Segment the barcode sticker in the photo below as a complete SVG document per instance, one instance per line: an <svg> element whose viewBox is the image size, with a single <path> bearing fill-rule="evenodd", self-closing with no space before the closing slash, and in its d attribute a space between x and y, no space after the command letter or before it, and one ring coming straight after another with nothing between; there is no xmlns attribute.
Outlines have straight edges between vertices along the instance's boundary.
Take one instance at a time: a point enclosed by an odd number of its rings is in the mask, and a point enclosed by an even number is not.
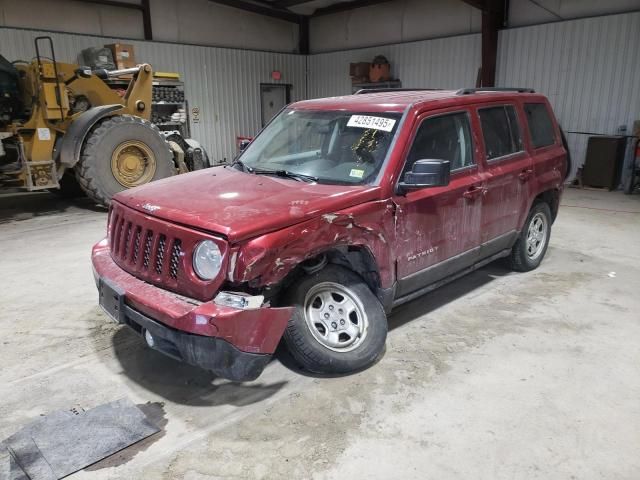
<svg viewBox="0 0 640 480"><path fill-rule="evenodd" d="M362 115L352 115L347 124L348 127L353 127L380 130L390 132L393 128L397 120L388 118Z"/></svg>
<svg viewBox="0 0 640 480"><path fill-rule="evenodd" d="M47 141L51 140L51 133L49 129L47 128L37 128L37 131L38 139L43 141Z"/></svg>

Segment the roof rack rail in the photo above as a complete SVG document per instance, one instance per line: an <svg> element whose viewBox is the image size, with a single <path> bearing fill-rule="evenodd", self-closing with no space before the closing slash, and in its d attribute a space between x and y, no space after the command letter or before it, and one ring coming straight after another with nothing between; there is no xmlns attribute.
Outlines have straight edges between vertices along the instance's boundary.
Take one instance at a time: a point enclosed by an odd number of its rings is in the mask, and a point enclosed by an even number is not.
<svg viewBox="0 0 640 480"><path fill-rule="evenodd" d="M456 91L456 95L466 95L475 93L480 92L507 92L530 93L535 93L535 90L531 88L521 87L481 87L479 88L464 88Z"/></svg>
<svg viewBox="0 0 640 480"><path fill-rule="evenodd" d="M374 93L396 92L411 91L433 91L442 90L435 88L382 88L378 89L374 88L364 88L355 92L354 95Z"/></svg>

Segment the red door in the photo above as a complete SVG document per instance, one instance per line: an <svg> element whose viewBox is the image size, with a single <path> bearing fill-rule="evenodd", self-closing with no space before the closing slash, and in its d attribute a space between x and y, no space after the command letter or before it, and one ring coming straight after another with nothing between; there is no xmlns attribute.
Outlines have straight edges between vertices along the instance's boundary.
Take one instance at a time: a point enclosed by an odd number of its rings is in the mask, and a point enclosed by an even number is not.
<svg viewBox="0 0 640 480"><path fill-rule="evenodd" d="M482 249L480 254L482 258L498 253L512 245L520 227L521 217L527 213L530 194L529 181L533 179L533 163L531 157L524 147L523 134L523 119L519 107L511 103L482 105L477 108L483 139L483 166L486 190L483 198L482 217Z"/></svg>
<svg viewBox="0 0 640 480"><path fill-rule="evenodd" d="M422 115L417 119L412 142L407 153L401 179L416 160L425 159L449 160L451 164L451 177L449 186L417 189L393 198L397 205L397 228L396 259L398 284L397 297L401 297L420 289L474 263L479 250L483 183L478 164L477 140L472 133L470 112L459 108Z"/></svg>

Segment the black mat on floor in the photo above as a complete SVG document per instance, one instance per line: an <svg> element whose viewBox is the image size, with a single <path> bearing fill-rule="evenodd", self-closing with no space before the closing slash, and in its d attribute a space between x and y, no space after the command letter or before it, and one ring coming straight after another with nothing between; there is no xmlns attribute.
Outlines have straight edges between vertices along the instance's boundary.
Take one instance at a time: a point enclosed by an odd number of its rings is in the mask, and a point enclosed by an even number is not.
<svg viewBox="0 0 640 480"><path fill-rule="evenodd" d="M0 480L57 480L99 461L159 431L146 417L142 411L128 399L120 399L83 412L61 411L53 412L26 426L18 432L0 443Z"/></svg>

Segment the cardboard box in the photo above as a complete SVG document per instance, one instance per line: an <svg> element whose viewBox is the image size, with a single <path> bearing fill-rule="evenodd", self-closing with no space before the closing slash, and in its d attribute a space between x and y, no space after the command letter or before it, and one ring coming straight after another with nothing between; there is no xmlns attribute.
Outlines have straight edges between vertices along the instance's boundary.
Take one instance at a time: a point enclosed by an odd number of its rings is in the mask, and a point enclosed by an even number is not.
<svg viewBox="0 0 640 480"><path fill-rule="evenodd" d="M355 63L350 63L350 76L360 78L366 77L367 79L369 76L369 71L371 64L368 62L359 62Z"/></svg>
<svg viewBox="0 0 640 480"><path fill-rule="evenodd" d="M369 81L369 77L367 76L360 77L352 76L351 78L352 84L359 84L370 83Z"/></svg>
<svg viewBox="0 0 640 480"><path fill-rule="evenodd" d="M135 57L134 49L133 45L127 44L118 43L114 44L109 44L104 46L111 50L116 67L116 69L134 68L137 64Z"/></svg>
<svg viewBox="0 0 640 480"><path fill-rule="evenodd" d="M386 64L371 64L369 72L369 79L372 83L381 82L385 82L391 79L390 70L390 66L387 62Z"/></svg>

